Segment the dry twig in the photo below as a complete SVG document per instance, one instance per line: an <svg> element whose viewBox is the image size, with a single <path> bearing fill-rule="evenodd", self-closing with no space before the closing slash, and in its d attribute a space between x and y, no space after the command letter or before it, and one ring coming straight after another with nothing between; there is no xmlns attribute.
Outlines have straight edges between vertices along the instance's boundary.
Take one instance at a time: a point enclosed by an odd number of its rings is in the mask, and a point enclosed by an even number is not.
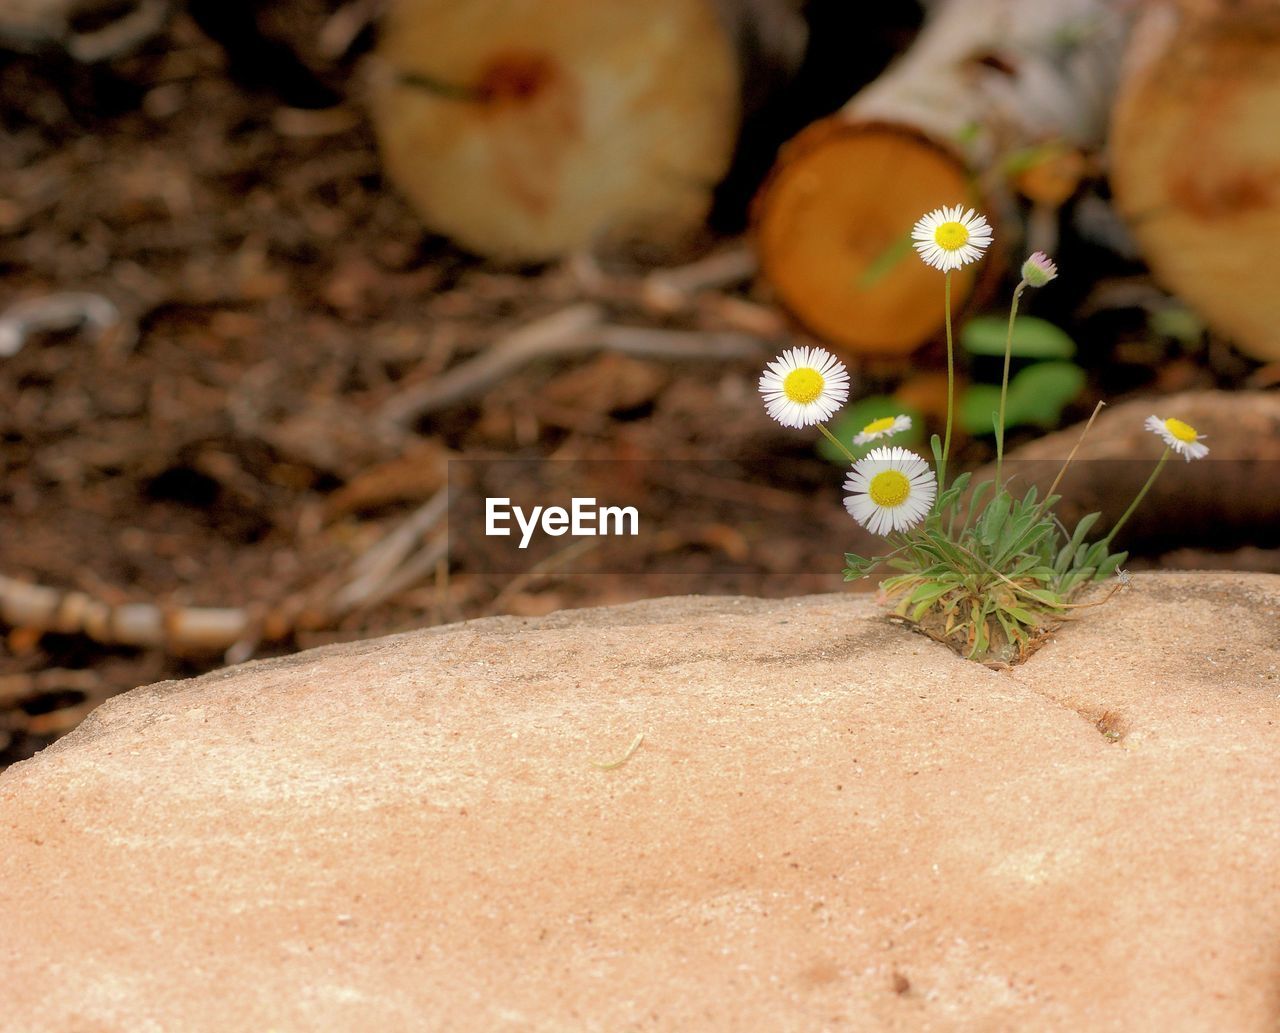
<svg viewBox="0 0 1280 1033"><path fill-rule="evenodd" d="M214 651L226 649L244 636L251 622L245 609L195 607L168 609L149 603L112 604L78 591L66 591L0 576L0 619L11 626L64 634L81 634L100 643L144 647L164 647L185 650Z"/></svg>
<svg viewBox="0 0 1280 1033"><path fill-rule="evenodd" d="M447 539L442 536L414 552L416 546L447 516L449 496L445 486L394 529L354 561L350 569L352 576L332 597L331 608L336 615L344 615L356 609L368 608L411 586L435 569L436 564L447 550Z"/></svg>
<svg viewBox="0 0 1280 1033"><path fill-rule="evenodd" d="M407 389L393 396L381 409L381 419L395 427L402 427L425 415L471 399L534 361L600 350L619 352L639 357L722 361L758 357L764 349L759 337L731 331L680 331L602 324L602 308L590 303L578 303L522 327L494 343L485 353L460 365L431 382Z"/></svg>
<svg viewBox="0 0 1280 1033"><path fill-rule="evenodd" d="M30 337L42 332L60 332L87 328L94 337L101 337L109 333L118 333L125 347L132 347L137 335L136 327L128 324L115 304L102 295L86 292L61 292L15 302L0 315L0 356L11 356L20 351Z"/></svg>

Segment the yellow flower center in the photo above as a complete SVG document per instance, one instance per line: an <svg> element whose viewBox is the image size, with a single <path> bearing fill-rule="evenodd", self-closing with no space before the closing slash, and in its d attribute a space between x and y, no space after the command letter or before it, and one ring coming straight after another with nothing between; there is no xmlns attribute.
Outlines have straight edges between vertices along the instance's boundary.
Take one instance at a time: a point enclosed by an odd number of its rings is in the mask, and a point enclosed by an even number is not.
<svg viewBox="0 0 1280 1033"><path fill-rule="evenodd" d="M905 502L910 493L910 484L907 477L898 470L885 470L875 475L870 481L868 493L874 503L883 508L893 508Z"/></svg>
<svg viewBox="0 0 1280 1033"><path fill-rule="evenodd" d="M1194 428L1184 422L1174 418L1169 418L1164 421L1165 426L1171 435L1180 441L1187 443L1195 442L1197 434Z"/></svg>
<svg viewBox="0 0 1280 1033"><path fill-rule="evenodd" d="M867 434L873 434L882 432L889 429L894 425L895 417L890 416L878 419L868 424L862 429L862 433Z"/></svg>
<svg viewBox="0 0 1280 1033"><path fill-rule="evenodd" d="M968 243L970 234L967 228L958 221L950 221L940 224L935 232L935 242L942 249L946 251L956 251Z"/></svg>
<svg viewBox="0 0 1280 1033"><path fill-rule="evenodd" d="M820 395L824 387L824 378L814 368L802 367L794 370L787 375L782 384L783 392L790 401L803 405L812 404Z"/></svg>

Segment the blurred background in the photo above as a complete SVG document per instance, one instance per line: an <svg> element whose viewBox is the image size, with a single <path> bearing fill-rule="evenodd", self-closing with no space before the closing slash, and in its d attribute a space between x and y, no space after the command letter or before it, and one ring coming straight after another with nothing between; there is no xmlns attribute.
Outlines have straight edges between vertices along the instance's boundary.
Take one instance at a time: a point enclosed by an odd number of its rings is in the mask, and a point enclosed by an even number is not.
<svg viewBox="0 0 1280 1033"><path fill-rule="evenodd" d="M1127 533L1132 565L1280 570L1280 301L1272 255L1280 226L1280 6L1272 0L882 0L464 0L0 0L0 632L0 764L31 756L113 692L258 656L495 613L522 616L664 594L872 590L841 584L842 552L875 549L841 507L844 461L766 417L755 385L764 362L788 347L818 343L849 364L852 402L834 427L846 439L876 416L910 413L915 448L941 427L946 405L941 278L909 250L911 223L941 204L971 204L992 220L997 242L984 261L957 274L960 462L987 464L1009 296L1028 251L1053 254L1062 276L1023 300L1010 395L1010 447L1029 461L1065 456L1098 400L1108 403L1074 472L1073 497L1115 519L1160 450L1140 426L1145 415L1178 416L1209 435L1212 461L1170 471ZM474 514L457 500L479 471L514 497L558 503L577 493L638 507L647 532L635 539L562 541L515 568L486 552Z"/></svg>

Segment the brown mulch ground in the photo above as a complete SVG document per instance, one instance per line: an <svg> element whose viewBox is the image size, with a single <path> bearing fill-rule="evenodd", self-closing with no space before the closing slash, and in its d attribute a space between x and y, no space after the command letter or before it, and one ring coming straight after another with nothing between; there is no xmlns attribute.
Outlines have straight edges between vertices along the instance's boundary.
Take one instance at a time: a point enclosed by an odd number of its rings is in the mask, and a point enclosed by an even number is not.
<svg viewBox="0 0 1280 1033"><path fill-rule="evenodd" d="M523 576L473 562L442 563L388 601L262 644L256 655L500 612L527 614L662 594L745 592L778 595L839 589L840 551L854 545L833 469L815 456L807 437L781 432L764 417L754 388L759 364L655 361L604 355L536 365L402 433L389 433L376 417L386 400L482 351L502 333L583 297L584 276L572 263L543 270L493 269L429 235L381 177L374 140L358 104L308 113L231 81L222 50L180 17L161 44L96 74L29 57L0 57L0 271L0 307L69 291L97 293L117 306L121 319L107 329L39 333L0 363L0 520L0 575L91 595L107 602L319 612L342 571L441 488L446 457L504 457L652 461L645 488L667 514L660 535L575 574L554 562ZM197 673L222 663L222 655L102 646L76 634L54 635L9 626L0 665L0 765L27 756L70 728L106 695L154 680ZM717 330L722 317L698 307L659 313L621 288L604 300L614 321L640 326ZM1222 378L1185 357L1164 378L1171 389ZM884 388L911 369L863 369L862 389ZM620 265L605 271L614 285L636 281L644 270ZM672 460L724 462L723 478ZM764 300L745 285L734 300L750 307Z"/></svg>

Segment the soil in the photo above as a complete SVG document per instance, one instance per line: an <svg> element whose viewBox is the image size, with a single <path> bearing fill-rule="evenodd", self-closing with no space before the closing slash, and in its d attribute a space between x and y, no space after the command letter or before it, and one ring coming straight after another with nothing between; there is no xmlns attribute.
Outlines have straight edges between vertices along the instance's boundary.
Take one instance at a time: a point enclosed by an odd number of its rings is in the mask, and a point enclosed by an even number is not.
<svg viewBox="0 0 1280 1033"><path fill-rule="evenodd" d="M593 293L614 322L649 328L713 331L754 319L783 347L790 333L755 285L732 285L714 298L660 311L633 289L647 269L629 254L532 269L498 269L429 234L383 178L355 73L336 61L316 95L336 87L347 103L306 110L306 89L236 79L236 62L184 15L138 54L89 70L61 58L0 55L0 305L70 306L61 328L34 331L0 365L0 575L117 604L152 604L168 612L201 605L288 616L278 635L248 636L235 659L498 613L532 614L656 595L726 592L778 596L840 589L840 552L858 543L840 504L840 478L804 435L780 430L764 417L755 390L759 361L710 362L589 355L529 366L484 392L395 433L377 419L388 400L485 350L498 336ZM518 573L481 556L437 562L384 602L335 615L327 604L354 562L442 488L446 460L510 458L649 461L640 497L662 500L662 526L630 543L610 543L587 568L554 550ZM101 699L140 684L199 673L226 662L222 651L104 646L75 631L55 634L10 624L0 662L0 765L27 757L70 729ZM1090 391L1182 388L1242 381L1253 369L1236 356L1214 366L1214 352L1140 353ZM940 369L937 350L930 348L907 364L858 370L860 390L869 394ZM65 291L107 300L113 308L74 315L81 300ZM1112 327L1110 356L1136 344ZM1274 557L1250 553L1238 565L1266 569ZM513 494L537 472L515 468ZM1191 565L1235 566L1231 558L1198 558ZM738 241L708 237L699 255ZM981 461L987 447L972 441L962 455Z"/></svg>

